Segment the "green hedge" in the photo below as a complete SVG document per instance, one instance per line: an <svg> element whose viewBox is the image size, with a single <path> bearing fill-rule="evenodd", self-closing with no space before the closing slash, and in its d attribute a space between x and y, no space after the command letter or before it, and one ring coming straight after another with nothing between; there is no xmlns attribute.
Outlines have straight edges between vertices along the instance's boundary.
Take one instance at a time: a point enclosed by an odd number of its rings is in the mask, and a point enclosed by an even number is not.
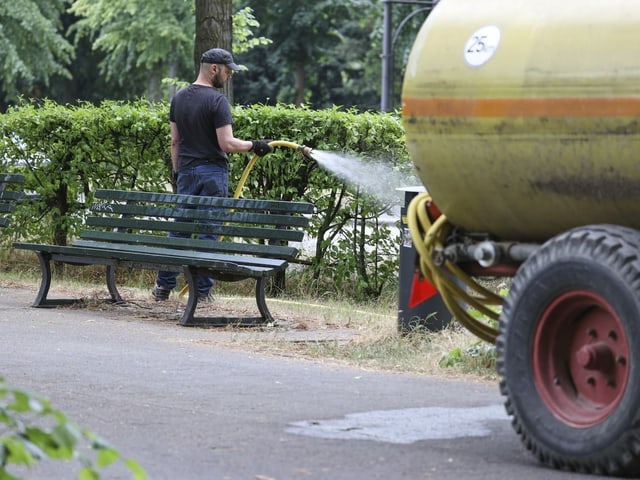
<svg viewBox="0 0 640 480"><path fill-rule="evenodd" d="M18 236L31 240L64 245L78 232L87 205L92 199L92 192L98 188L113 188L154 190L163 188L168 178L167 169L170 164L170 154L167 148L169 137L166 118L166 109L163 105L103 103L99 108L91 105L65 106L48 101L40 105L31 104L12 109L0 117L1 141L3 168L25 174L25 188L39 196L29 207L21 209L11 227Z"/></svg>
<svg viewBox="0 0 640 480"><path fill-rule="evenodd" d="M127 103L106 101L101 104L60 105L50 101L14 107L0 117L0 161L2 170L22 173L26 176L25 189L37 195L16 212L12 225L2 240L6 245L17 238L64 245L77 235L93 191L98 188L134 189L153 191L171 190L170 147L167 103L151 104L143 100ZM389 226L378 221L382 207L374 200L358 193L293 150L277 149L274 153L258 160L248 178L242 193L244 197L310 201L317 205L319 211L308 234L313 246L304 261L308 266L303 270L320 294L328 290L343 292L363 299L377 297L397 276L397 242ZM397 115L382 113L358 113L334 109L318 111L281 105L273 106L234 107L234 133L238 138L281 140L307 145L315 149L355 153L369 159L383 160L409 176L411 169L401 124ZM250 158L251 154L232 154L231 159L231 196Z"/></svg>

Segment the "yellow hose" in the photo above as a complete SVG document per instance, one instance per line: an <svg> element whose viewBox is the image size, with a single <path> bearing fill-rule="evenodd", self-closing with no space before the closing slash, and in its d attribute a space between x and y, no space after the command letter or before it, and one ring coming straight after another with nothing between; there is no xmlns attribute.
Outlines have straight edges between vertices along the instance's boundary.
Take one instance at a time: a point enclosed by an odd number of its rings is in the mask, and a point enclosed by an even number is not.
<svg viewBox="0 0 640 480"><path fill-rule="evenodd" d="M256 162L260 157L255 153L250 160L245 168L236 188L233 198L239 198L241 194L242 190L250 172ZM269 145L275 148L278 147L287 147L293 149L300 149L304 146L291 142L285 141L273 141L269 142Z"/></svg>
<svg viewBox="0 0 640 480"><path fill-rule="evenodd" d="M233 198L239 198L241 194L250 172L259 158L261 156L254 154L248 163L243 172L234 193ZM308 147L291 142L279 140L269 142L269 145L275 148L278 147L285 147L300 150ZM188 293L188 285L185 285L179 293L180 298L184 296Z"/></svg>
<svg viewBox="0 0 640 480"><path fill-rule="evenodd" d="M483 315L494 321L498 321L499 315L494 306L502 306L503 298L481 286L456 265L446 260L441 268L433 263L433 254L435 249L444 247L446 237L451 227L445 215L441 215L432 224L427 211L427 204L431 199L427 192L416 196L410 203L407 210L407 221L414 246L417 250L420 271L423 276L429 279L438 291L449 310L459 322L473 334L488 342L495 343L498 331L486 322L471 315L467 306L477 310Z"/></svg>

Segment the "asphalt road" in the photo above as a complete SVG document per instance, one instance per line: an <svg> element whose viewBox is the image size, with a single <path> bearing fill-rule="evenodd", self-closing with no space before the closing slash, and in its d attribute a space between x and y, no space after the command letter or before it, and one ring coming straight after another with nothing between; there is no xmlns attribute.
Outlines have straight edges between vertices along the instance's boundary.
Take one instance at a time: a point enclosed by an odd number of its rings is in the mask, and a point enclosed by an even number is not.
<svg viewBox="0 0 640 480"><path fill-rule="evenodd" d="M182 480L265 480L484 479L547 479L604 478L559 472L541 467L523 447L510 426L496 384L370 371L226 348L220 340L225 333L216 330L184 328L165 321L138 320L119 312L99 312L82 309L36 309L29 306L35 297L35 290L0 288L0 323L1 333L0 374L14 385L41 393L77 422L98 432L125 455L135 458L153 479ZM26 479L74 479L80 466L45 460L29 471ZM103 479L131 478L124 469L117 467L105 471Z"/></svg>

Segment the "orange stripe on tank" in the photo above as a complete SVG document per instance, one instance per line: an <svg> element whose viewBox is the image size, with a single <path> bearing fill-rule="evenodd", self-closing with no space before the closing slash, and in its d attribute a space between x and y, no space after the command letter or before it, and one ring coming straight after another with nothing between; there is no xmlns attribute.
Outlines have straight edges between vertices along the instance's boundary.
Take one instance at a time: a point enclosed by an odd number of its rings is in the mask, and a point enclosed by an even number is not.
<svg viewBox="0 0 640 480"><path fill-rule="evenodd" d="M590 97L588 98L441 98L403 98L403 115L425 117L431 116L442 117L586 117L621 116L640 116L640 97Z"/></svg>

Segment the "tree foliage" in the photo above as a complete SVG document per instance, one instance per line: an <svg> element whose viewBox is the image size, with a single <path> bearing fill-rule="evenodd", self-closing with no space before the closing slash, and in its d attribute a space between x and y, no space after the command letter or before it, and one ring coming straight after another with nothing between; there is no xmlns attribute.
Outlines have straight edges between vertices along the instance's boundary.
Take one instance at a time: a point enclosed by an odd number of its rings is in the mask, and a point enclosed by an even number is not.
<svg viewBox="0 0 640 480"><path fill-rule="evenodd" d="M265 37L258 37L254 36L254 32L260 25L259 21L255 17L253 9L247 6L234 13L232 21L233 42L232 49L234 54L240 54L249 51L257 46L273 44L272 40Z"/></svg>
<svg viewBox="0 0 640 480"><path fill-rule="evenodd" d="M255 49L240 59L250 68L247 77L236 84L235 95L237 100L245 104L260 103L303 103L317 109L330 108L333 104L349 108L354 107L361 111L378 109L380 104L383 26L383 4L378 0L325 0L317 2L297 2L293 0L277 0L268 2L255 3L255 13L261 25L255 33L273 39L273 46ZM393 4L393 75L395 104L399 105L400 87L408 55L418 30L427 16L429 9L423 5L407 4Z"/></svg>
<svg viewBox="0 0 640 480"><path fill-rule="evenodd" d="M280 0L272 2L254 2L255 14L262 26L255 32L272 40L273 44L267 48L257 48L241 60L249 66L248 78L236 85L236 98L247 104L267 101L310 105L316 108L327 108L333 105L352 106L365 103L364 108L373 108L377 101L378 82L365 82L369 72L378 71L380 64L379 57L380 5L377 0L353 0L349 2L330 0L308 3L291 0ZM357 87L359 91L350 90L359 80L363 82ZM372 68L367 68L367 64L376 65Z"/></svg>
<svg viewBox="0 0 640 480"><path fill-rule="evenodd" d="M201 54L210 48L219 47L229 50L246 51L256 46L268 43L267 38L253 38L253 29L260 26L249 6L232 13L231 0L176 0L74 0L70 10L78 19L70 28L70 32L74 34L77 42L84 37L89 38L93 49L103 53L103 59L99 65L101 73L121 86L136 83L138 71L146 72L147 98L155 101L171 97L172 89L167 97L159 90L163 78L191 80L198 67ZM232 91L227 91L227 96L232 98Z"/></svg>
<svg viewBox="0 0 640 480"><path fill-rule="evenodd" d="M68 65L73 57L73 47L64 37L64 32L60 31L61 19L67 0L12 0L0 2L0 50L2 54L0 62L0 93L8 100L14 100L25 91L38 95L31 90L37 82L41 82L45 87L49 85L51 78L57 75L69 77Z"/></svg>
<svg viewBox="0 0 640 480"><path fill-rule="evenodd" d="M0 79L0 110L15 102L19 94L29 98L51 98L60 102L83 100L98 102L103 99L134 99L143 96L153 100L169 98L174 90L161 88L161 79L176 79L167 85L193 80L200 53L216 45L229 49L248 70L234 80L228 96L241 104L303 104L320 109L337 105L362 111L379 109L381 78L382 3L378 0L324 0L313 2L289 0L52 0L10 0L0 5L0 47L6 54ZM395 99L397 105L404 63L417 31L427 12L412 18L403 28L394 47ZM393 5L396 24L417 6Z"/></svg>
<svg viewBox="0 0 640 480"><path fill-rule="evenodd" d="M189 57L189 48L192 44L194 35L193 14L193 5L191 0L110 0L106 1L86 0L75 0L70 8L70 12L79 17L69 30L76 35L76 41L83 36L90 37L93 49L103 52L104 57L99 66L100 72L121 86L131 79L131 73L138 70L148 71L147 97L155 101L162 98L159 89L162 77L173 77L180 66L184 67Z"/></svg>

